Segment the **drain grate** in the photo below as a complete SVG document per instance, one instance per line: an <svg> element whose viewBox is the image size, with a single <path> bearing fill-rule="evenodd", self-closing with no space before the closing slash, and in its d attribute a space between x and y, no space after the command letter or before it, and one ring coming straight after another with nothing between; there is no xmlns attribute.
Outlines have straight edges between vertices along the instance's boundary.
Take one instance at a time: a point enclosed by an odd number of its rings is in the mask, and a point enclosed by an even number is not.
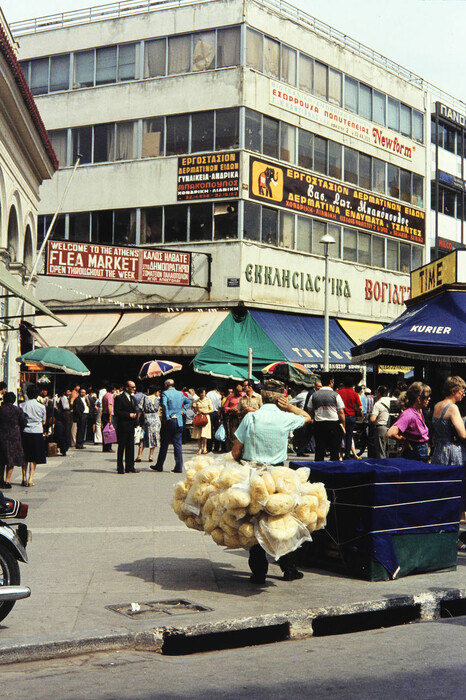
<svg viewBox="0 0 466 700"><path fill-rule="evenodd" d="M198 604L192 602L184 599L173 599L169 600L142 602L137 602L105 606L107 609L131 618L135 618L150 615L167 615L174 616L182 614L186 614L212 611L212 608Z"/></svg>

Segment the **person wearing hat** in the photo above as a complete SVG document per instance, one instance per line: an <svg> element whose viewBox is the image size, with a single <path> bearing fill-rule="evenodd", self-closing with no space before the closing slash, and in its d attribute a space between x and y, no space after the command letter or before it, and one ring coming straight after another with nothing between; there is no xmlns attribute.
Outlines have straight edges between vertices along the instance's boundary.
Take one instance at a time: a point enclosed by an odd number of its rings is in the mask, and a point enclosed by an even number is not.
<svg viewBox="0 0 466 700"><path fill-rule="evenodd" d="M275 466L283 465L287 457L288 438L290 431L296 430L311 420L307 412L289 403L288 399L284 396L285 387L283 383L273 379L264 382L264 387L261 393L263 405L256 411L246 413L235 433L235 438L232 449L232 455L236 461L247 460ZM252 574L250 578L250 582L261 585L265 583L265 579L268 569L268 564L265 551L258 544L251 547L249 554L249 564ZM303 574L295 566L295 551L285 555L277 561L284 575L283 579L289 581L302 578Z"/></svg>

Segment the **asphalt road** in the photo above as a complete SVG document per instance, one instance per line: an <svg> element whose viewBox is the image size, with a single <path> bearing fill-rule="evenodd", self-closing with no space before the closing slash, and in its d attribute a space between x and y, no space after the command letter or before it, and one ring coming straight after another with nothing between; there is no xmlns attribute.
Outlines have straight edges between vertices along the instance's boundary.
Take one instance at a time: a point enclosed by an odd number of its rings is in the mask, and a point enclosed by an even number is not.
<svg viewBox="0 0 466 700"><path fill-rule="evenodd" d="M393 628L255 647L178 657L128 651L97 654L50 661L4 666L1 671L1 698L33 698L37 700L135 700L188 698L195 700L210 698L238 699L243 697L249 700L318 698L322 700L337 700L380 698L387 700L428 700L464 697L464 646L466 617L435 622L419 623Z"/></svg>

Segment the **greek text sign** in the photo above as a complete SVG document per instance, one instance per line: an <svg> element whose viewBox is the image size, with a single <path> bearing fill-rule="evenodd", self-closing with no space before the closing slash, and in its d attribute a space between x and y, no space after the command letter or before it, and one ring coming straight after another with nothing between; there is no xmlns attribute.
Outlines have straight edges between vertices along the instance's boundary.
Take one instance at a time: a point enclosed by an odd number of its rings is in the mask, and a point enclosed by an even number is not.
<svg viewBox="0 0 466 700"><path fill-rule="evenodd" d="M228 153L193 155L178 158L178 170L177 201L204 199L208 198L217 199L228 197L237 197L239 193L239 153Z"/></svg>
<svg viewBox="0 0 466 700"><path fill-rule="evenodd" d="M189 286L191 282L191 253L168 250L106 246L65 241L49 241L47 245L47 258L46 275L120 281L185 286Z"/></svg>
<svg viewBox="0 0 466 700"><path fill-rule="evenodd" d="M269 102L273 105L358 139L365 142L376 146L386 152L392 153L411 161L417 146L413 142L387 129L364 118L323 101L313 96L284 84L271 80Z"/></svg>
<svg viewBox="0 0 466 700"><path fill-rule="evenodd" d="M425 243L425 213L409 205L396 202L375 194L366 192L309 172L292 167L281 166L250 156L250 169L249 197L264 202L272 202L284 208L364 229L421 244Z"/></svg>

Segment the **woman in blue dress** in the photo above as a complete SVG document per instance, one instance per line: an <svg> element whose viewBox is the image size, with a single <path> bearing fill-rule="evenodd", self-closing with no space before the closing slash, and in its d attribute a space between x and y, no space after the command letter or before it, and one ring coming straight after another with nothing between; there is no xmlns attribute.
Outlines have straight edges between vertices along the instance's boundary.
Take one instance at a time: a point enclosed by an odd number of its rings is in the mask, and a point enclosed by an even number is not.
<svg viewBox="0 0 466 700"><path fill-rule="evenodd" d="M144 447L149 447L149 462L153 462L154 451L156 446L159 444L161 424L159 416L160 400L160 390L155 386L150 386L148 390L148 395L143 398L141 404L141 422L144 432L144 437L140 444L136 461L140 463Z"/></svg>
<svg viewBox="0 0 466 700"><path fill-rule="evenodd" d="M435 438L435 444L430 463L449 465L453 464L464 465L466 456L466 431L464 423L457 405L463 398L466 392L466 384L460 376L448 377L444 384L443 391L444 399L435 405L432 420L432 428ZM462 492L461 521L465 522L466 496L466 481L463 473L463 488Z"/></svg>

